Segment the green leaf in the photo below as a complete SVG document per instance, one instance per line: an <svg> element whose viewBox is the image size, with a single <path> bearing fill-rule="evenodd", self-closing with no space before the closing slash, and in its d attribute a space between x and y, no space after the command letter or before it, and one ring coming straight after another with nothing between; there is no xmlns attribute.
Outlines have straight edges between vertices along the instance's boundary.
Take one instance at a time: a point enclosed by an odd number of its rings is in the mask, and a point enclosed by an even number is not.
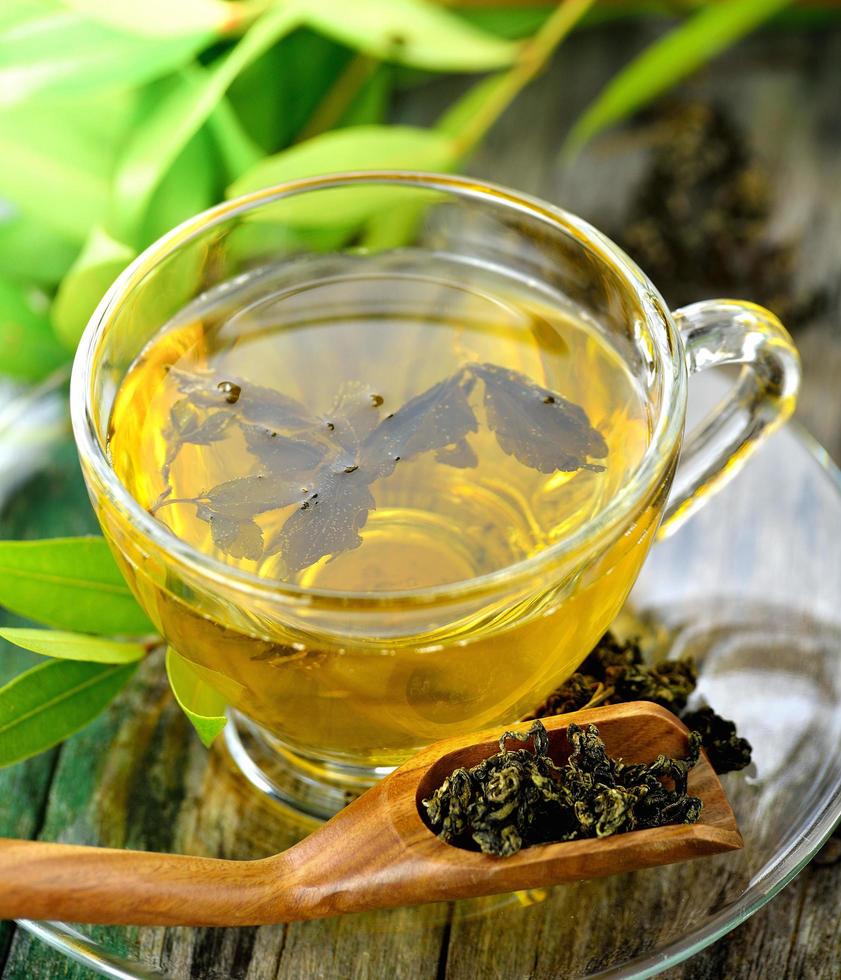
<svg viewBox="0 0 841 980"><path fill-rule="evenodd" d="M63 0L64 5L91 19L120 30L156 38L168 38L205 32L210 33L223 33L235 27L240 19L238 8L243 5L212 0L146 0L140 3L135 0Z"/></svg>
<svg viewBox="0 0 841 980"><path fill-rule="evenodd" d="M393 69L389 66L381 65L376 67L349 104L334 128L385 123L392 87L392 79Z"/></svg>
<svg viewBox="0 0 841 980"><path fill-rule="evenodd" d="M603 91L572 127L565 143L565 153L570 154L576 152L597 133L631 114L699 67L786 6L792 0L728 0L728 2L707 5L674 30L650 46L610 81Z"/></svg>
<svg viewBox="0 0 841 980"><path fill-rule="evenodd" d="M116 150L131 122L136 95L121 93L116 95L100 96L58 106L39 103L0 112L0 198L15 205L23 218L32 218L71 242L81 245L92 226L103 218L108 202L110 181Z"/></svg>
<svg viewBox="0 0 841 980"><path fill-rule="evenodd" d="M16 203L23 213L31 215L75 241L82 242L90 224L104 213L108 194L108 186L100 162L93 157L94 147L86 145L77 136L62 128L52 129L46 117L32 126L31 132L9 113L0 113L0 196Z"/></svg>
<svg viewBox="0 0 841 980"><path fill-rule="evenodd" d="M0 766L7 766L49 749L81 729L96 717L128 682L137 666L133 664L123 666L55 660L51 660L25 672L0 689Z"/></svg>
<svg viewBox="0 0 841 980"><path fill-rule="evenodd" d="M515 60L520 46L480 30L460 17L427 0L300 0L302 12L308 25L342 43L377 58L434 71L480 71L507 66Z"/></svg>
<svg viewBox="0 0 841 980"><path fill-rule="evenodd" d="M113 213L115 225L124 236L131 238L139 225L154 191L186 145L211 115L240 71L251 63L299 23L299 16L295 9L285 6L272 9L255 23L233 49L209 69L202 69L196 66L182 72L171 91L156 103L146 117L137 127L121 157L114 181Z"/></svg>
<svg viewBox="0 0 841 980"><path fill-rule="evenodd" d="M0 278L0 374L26 381L38 381L69 360L68 352L61 347L52 330L48 317L36 309L30 296L16 283Z"/></svg>
<svg viewBox="0 0 841 980"><path fill-rule="evenodd" d="M364 235L361 244L367 252L380 252L408 246L415 239L424 219L426 208L426 202L416 203L408 201L386 210L380 210L373 214L366 223Z"/></svg>
<svg viewBox="0 0 841 980"><path fill-rule="evenodd" d="M87 537L25 541L0 541L0 604L20 615L56 628L105 635L142 635L153 633L155 629L130 592L103 538Z"/></svg>
<svg viewBox="0 0 841 980"><path fill-rule="evenodd" d="M14 214L0 221L0 273L16 278L51 286L57 283L70 267L78 251L78 245L32 218Z"/></svg>
<svg viewBox="0 0 841 980"><path fill-rule="evenodd" d="M371 169L423 170L448 170L454 163L453 141L445 134L435 130L403 126L357 126L325 133L263 160L229 188L229 196L235 196L298 178L332 172ZM306 227L330 227L364 220L376 211L407 200L419 202L423 194L411 188L370 185L332 190L285 199L263 213L263 218L291 226Z"/></svg>
<svg viewBox="0 0 841 980"><path fill-rule="evenodd" d="M204 679L206 672L183 657L170 647L166 654L166 668L169 681L176 700L193 725L203 744L209 748L226 725L226 703L222 695Z"/></svg>
<svg viewBox="0 0 841 980"><path fill-rule="evenodd" d="M214 37L211 31L201 31L178 37L143 37L118 30L45 0L31 3L33 16L0 29L0 107L10 107L24 103L36 96L66 98L101 90L109 85L124 88L141 85L190 61Z"/></svg>
<svg viewBox="0 0 841 980"><path fill-rule="evenodd" d="M150 337L178 313L206 287L206 276L213 271L208 269L208 262L211 256L203 239L194 240L173 252L140 282L131 297L131 316L133 325L141 325ZM155 202L149 215L150 220L159 221L164 214L162 201L160 206ZM180 180L180 173L176 170L176 175Z"/></svg>
<svg viewBox="0 0 841 980"><path fill-rule="evenodd" d="M364 247L369 251L378 251L405 246L411 242L422 222L426 207L424 202L418 203L410 201L372 215L367 224L363 241ZM493 99L499 89L507 84L507 73L499 73L488 76L473 84L464 95L455 101L437 121L436 130L457 141L462 131L488 99Z"/></svg>
<svg viewBox="0 0 841 980"><path fill-rule="evenodd" d="M479 7L462 9L460 13L469 22L485 31L510 39L521 39L536 33L553 11L550 5L523 5L521 6Z"/></svg>
<svg viewBox="0 0 841 980"><path fill-rule="evenodd" d="M146 656L147 650L142 644L112 640L100 637L71 632L23 628L0 628L0 636L19 647L41 655L58 659L122 665L135 662Z"/></svg>
<svg viewBox="0 0 841 980"><path fill-rule="evenodd" d="M119 274L137 254L131 247L112 238L103 228L97 226L92 229L88 239L71 269L61 283L51 311L52 322L59 337L70 349L74 349L90 317L100 300Z"/></svg>
<svg viewBox="0 0 841 980"><path fill-rule="evenodd" d="M242 72L230 87L229 94L235 113L252 137L256 139L266 152L272 152L288 144L300 131L351 57L349 50L308 29L300 29L287 36Z"/></svg>
<svg viewBox="0 0 841 980"><path fill-rule="evenodd" d="M133 244L142 247L146 242L154 241L183 221L216 203L221 195L224 182L215 146L207 129L202 129L189 141L152 196Z"/></svg>
<svg viewBox="0 0 841 980"><path fill-rule="evenodd" d="M208 119L207 127L211 134L225 169L226 182L236 179L253 166L264 156L264 151L251 137L234 111L229 98L223 97Z"/></svg>
<svg viewBox="0 0 841 980"><path fill-rule="evenodd" d="M5 0L0 7L0 33L33 17L36 8L44 6L44 0Z"/></svg>
<svg viewBox="0 0 841 980"><path fill-rule="evenodd" d="M508 79L505 72L488 76L475 83L458 99L448 107L436 124L436 128L455 139L459 137L463 129L472 119L480 108L489 100L493 100L497 92L507 84Z"/></svg>

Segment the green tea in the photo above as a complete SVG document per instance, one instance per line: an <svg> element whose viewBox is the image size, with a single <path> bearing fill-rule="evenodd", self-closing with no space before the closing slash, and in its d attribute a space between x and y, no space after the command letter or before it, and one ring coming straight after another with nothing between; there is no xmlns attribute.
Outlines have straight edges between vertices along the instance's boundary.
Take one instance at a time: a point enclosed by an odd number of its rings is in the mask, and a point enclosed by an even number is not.
<svg viewBox="0 0 841 980"><path fill-rule="evenodd" d="M579 531L625 486L650 443L647 404L621 357L605 337L562 298L493 270L407 250L380 256L317 258L259 270L207 293L153 337L124 378L111 415L109 449L115 472L135 498L178 537L198 550L270 582L347 595L348 621L365 597L452 586L527 560ZM237 707L289 744L321 757L368 764L393 764L437 737L512 720L529 710L572 670L613 618L649 546L658 508L652 507L587 571L503 609L484 610L407 635L384 619L344 638L213 609L200 614L159 580L134 582L165 634L183 656L213 671Z"/></svg>

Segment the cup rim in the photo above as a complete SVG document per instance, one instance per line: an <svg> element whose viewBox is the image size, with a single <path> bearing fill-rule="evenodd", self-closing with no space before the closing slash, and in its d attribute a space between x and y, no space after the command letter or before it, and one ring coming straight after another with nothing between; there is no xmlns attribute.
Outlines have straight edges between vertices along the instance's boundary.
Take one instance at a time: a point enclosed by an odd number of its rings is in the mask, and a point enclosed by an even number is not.
<svg viewBox="0 0 841 980"><path fill-rule="evenodd" d="M593 225L566 210L493 183L467 177L420 171L367 170L341 172L292 180L226 201L191 217L150 245L119 275L95 309L81 337L73 363L70 388L70 410L73 434L80 458L106 494L145 539L161 549L169 559L201 577L275 603L284 601L362 606L428 605L470 597L503 588L508 590L562 563L568 555L586 544L588 551L621 529L625 520L661 480L671 463L673 450L682 434L685 413L688 374L682 339L665 301L649 279L625 253ZM573 533L536 554L475 577L441 585L376 593L313 588L261 577L202 552L180 538L145 510L118 478L97 433L92 407L95 354L112 324L123 298L165 258L200 234L235 216L288 197L315 191L372 183L389 183L441 191L470 200L492 201L531 216L570 235L613 270L640 306L653 339L653 352L662 370L662 400L647 449L624 487L597 513Z"/></svg>

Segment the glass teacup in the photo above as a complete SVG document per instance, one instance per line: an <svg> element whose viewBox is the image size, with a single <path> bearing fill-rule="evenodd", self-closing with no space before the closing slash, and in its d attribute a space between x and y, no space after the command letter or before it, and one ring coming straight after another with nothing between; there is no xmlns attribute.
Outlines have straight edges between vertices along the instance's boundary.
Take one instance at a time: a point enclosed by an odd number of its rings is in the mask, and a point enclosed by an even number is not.
<svg viewBox="0 0 841 980"><path fill-rule="evenodd" d="M676 528L792 412L799 380L798 354L775 316L749 303L715 300L670 313L653 285L621 251L587 223L548 204L466 178L373 171L302 180L227 203L186 222L139 257L109 290L85 331L74 366L71 398L75 438L98 519L133 591L167 641L221 691L236 712L227 743L253 782L319 816L331 813L352 793L432 741L522 719L578 665L618 613L656 536ZM310 282L333 283L350 274L356 290L327 300L313 321L344 316L337 304L367 282L373 311L368 331L390 325L366 351L374 378L367 394L379 427L449 378L466 398L485 386L485 410L498 413L507 384L556 412L574 388L570 419L583 406L591 416L620 417L608 361L629 380L642 409L605 441L593 435L581 459L548 468L497 417L495 437L471 417L463 433L423 442L450 468L428 494L458 503L442 533L431 522L409 523L406 514L417 514L418 478L399 484L397 452L380 472L397 481L387 502L372 482L371 513L354 520L351 549L363 541L385 577L343 578L349 559L322 546L309 570L251 554L252 539L220 552L221 536L201 514L214 499L206 486L189 500L190 515L162 522L186 501L160 483L162 433L146 425L127 449L115 437L115 408L143 423L155 418L154 385L143 385L130 370L160 331L191 338L210 317L245 318L253 335L265 328L261 302L271 295L272 330L280 330L279 295L300 320L307 312ZM434 280L437 302L450 311L478 283L506 282L499 294L530 297L495 301L493 331L474 305L458 315L483 322L458 334L459 362L449 365L440 327L416 308L420 285ZM701 427L683 440L689 373L730 362L745 365L733 393ZM334 384L349 353L316 348L275 386L298 405ZM462 492L476 457L462 434L508 453L481 493ZM539 528L541 512L559 501L574 501L575 521ZM564 398L535 382L555 362L566 366ZM525 331L532 346L521 358L517 344L494 357L505 332ZM493 509L509 489L512 499L531 495L523 514ZM242 386L219 375L210 388L236 403ZM402 579L385 575L411 537L412 552ZM407 321L419 347L411 359L399 347ZM316 508L317 482L301 486L301 509ZM456 558L454 538L469 525L476 533ZM344 460L343 472L360 481L358 454ZM539 470L546 477L537 490L522 482ZM332 434L336 424L323 404L320 417ZM390 413L381 390L398 399ZM619 472L608 463L621 457L628 465ZM488 557L497 538L508 548ZM247 525L264 539L269 527ZM160 464L144 472L147 456Z"/></svg>

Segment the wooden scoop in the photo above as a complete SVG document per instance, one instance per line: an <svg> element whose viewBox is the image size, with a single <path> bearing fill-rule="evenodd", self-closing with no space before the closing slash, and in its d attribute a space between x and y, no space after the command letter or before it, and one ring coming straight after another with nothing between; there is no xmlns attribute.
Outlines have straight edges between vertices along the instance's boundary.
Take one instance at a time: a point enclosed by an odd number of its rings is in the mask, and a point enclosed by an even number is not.
<svg viewBox="0 0 841 980"><path fill-rule="evenodd" d="M551 885L685 860L741 847L743 842L718 778L704 755L690 774L689 791L704 801L699 823L631 832L606 838L533 846L505 859L465 850L440 841L421 819L421 804L456 766L471 766L497 752L500 729L442 741L417 755L298 844L280 854L260 860L238 861L5 839L0 841L0 917L143 925L240 926L317 918L342 913L471 897ZM631 762L651 762L660 752L678 757L687 751L686 729L672 714L646 701L587 710L544 720L550 735L550 752L557 761L569 754L565 731L570 722L596 724L610 754Z"/></svg>

